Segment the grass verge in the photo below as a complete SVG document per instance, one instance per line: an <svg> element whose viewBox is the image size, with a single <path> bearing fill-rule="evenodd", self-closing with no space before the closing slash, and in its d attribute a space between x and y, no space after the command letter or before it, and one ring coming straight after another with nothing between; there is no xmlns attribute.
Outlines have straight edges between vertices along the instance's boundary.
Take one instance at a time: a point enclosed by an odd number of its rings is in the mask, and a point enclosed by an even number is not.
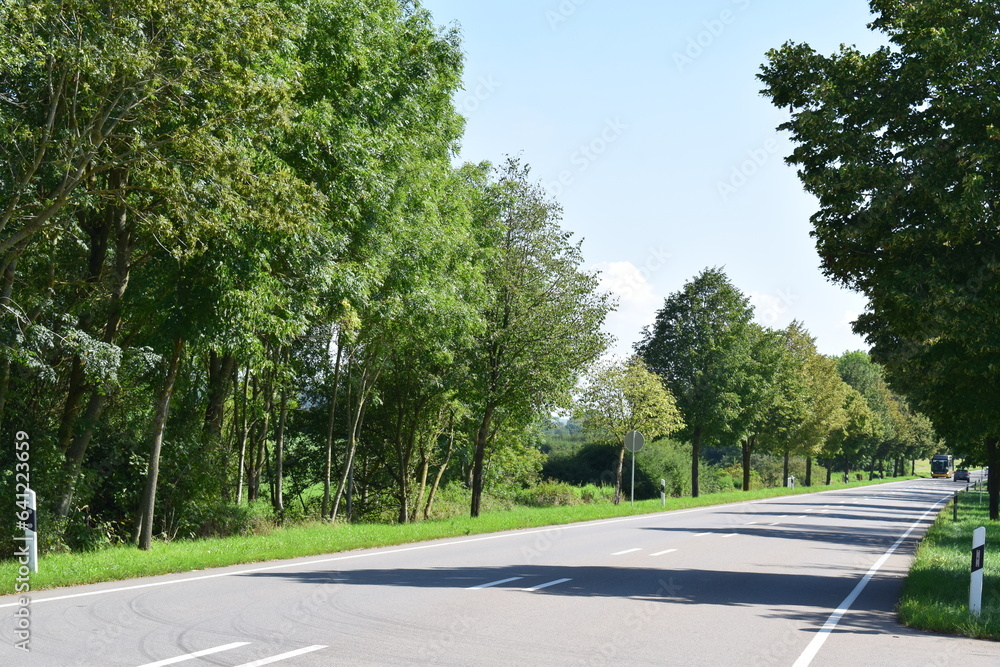
<svg viewBox="0 0 1000 667"><path fill-rule="evenodd" d="M51 554L40 559L39 572L30 576L31 591L68 586L120 580L218 567L349 551L359 549L404 544L436 539L555 525L801 494L912 479L905 477L892 479L787 489L783 488L704 495L698 498L668 498L664 508L659 499L619 505L603 504L518 509L485 514L476 519L466 517L399 525L310 523L276 529L266 535L155 543L151 551L141 551L132 546L121 545L85 553ZM16 561L0 561L0 595L14 593L19 568Z"/></svg>
<svg viewBox="0 0 1000 667"><path fill-rule="evenodd" d="M960 493L958 521L953 520L953 507L950 501L927 533L918 549L899 603L899 616L902 624L919 629L1000 641L1000 526L989 520L985 491L980 504L979 495L973 491ZM972 532L981 525L987 528L982 614L977 618L971 615L968 608L969 598Z"/></svg>

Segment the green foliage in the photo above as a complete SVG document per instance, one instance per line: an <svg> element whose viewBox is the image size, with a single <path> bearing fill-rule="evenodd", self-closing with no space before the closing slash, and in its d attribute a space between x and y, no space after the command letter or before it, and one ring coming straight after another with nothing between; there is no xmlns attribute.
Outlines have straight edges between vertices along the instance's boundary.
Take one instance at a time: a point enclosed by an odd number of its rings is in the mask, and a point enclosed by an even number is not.
<svg viewBox="0 0 1000 667"><path fill-rule="evenodd" d="M636 350L651 370L659 375L673 395L686 426L679 436L692 444L691 486L694 497L699 493L698 464L702 441L711 444L721 443L730 436L740 414L740 390L750 363L750 352L752 309L747 298L732 285L721 269L714 268L705 270L666 299L652 326L646 328Z"/></svg>
<svg viewBox="0 0 1000 667"><path fill-rule="evenodd" d="M516 503L531 507L553 507L580 504L582 500L579 488L564 482L559 482L552 480L546 480L519 492L515 495Z"/></svg>
<svg viewBox="0 0 1000 667"><path fill-rule="evenodd" d="M589 377L589 384L578 401L585 433L596 441L611 444L617 452L616 481L616 501L620 501L622 492L622 464L625 451L625 436L632 431L639 431L646 438L653 439L671 434L684 425L673 397L657 375L650 372L640 357L634 357L625 362L599 365Z"/></svg>
<svg viewBox="0 0 1000 667"><path fill-rule="evenodd" d="M997 2L962 0L944 2L887 0L871 3L875 17L870 27L886 35L892 44L868 55L847 47L829 57L816 53L809 45L789 43L771 52L759 76L775 106L791 109L791 119L780 128L790 131L796 147L788 162L797 166L805 189L818 198L820 210L811 218L824 273L867 297L870 303L854 327L871 342L873 356L886 366L891 382L950 440L990 461L996 479L990 490L992 520L1000 519L1000 457L997 452L999 386L995 381L1000 354L994 323L1000 304L998 261L1000 229L996 221L996 195L992 177L1000 162L997 141L996 53L1000 50L1000 37L995 28L1000 12ZM890 414L882 426L894 428Z"/></svg>

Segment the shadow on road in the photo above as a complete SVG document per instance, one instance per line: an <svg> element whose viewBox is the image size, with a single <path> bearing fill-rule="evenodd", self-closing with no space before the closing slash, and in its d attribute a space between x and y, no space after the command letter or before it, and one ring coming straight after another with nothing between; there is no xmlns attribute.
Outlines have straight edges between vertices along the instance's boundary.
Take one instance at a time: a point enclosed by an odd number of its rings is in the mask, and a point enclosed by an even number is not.
<svg viewBox="0 0 1000 667"><path fill-rule="evenodd" d="M262 572L239 575L243 577L286 581L293 584L362 587L391 587L425 589L450 589L463 595L545 595L596 598L620 598L676 606L680 614L683 607L694 605L757 607L761 616L793 619L804 622L806 632L817 631L862 577L857 571L828 572L824 575L806 574L633 567L520 565L509 567L467 567L415 569L367 569L340 571L322 570L296 573ZM896 626L890 609L866 606L869 600L887 599L881 595L862 595L855 604L855 610L842 620L837 632L884 633ZM893 587L888 599L896 600L900 581L888 580L871 584ZM480 590L471 590L476 586L514 578L518 579ZM525 589L563 579L568 580L537 591Z"/></svg>

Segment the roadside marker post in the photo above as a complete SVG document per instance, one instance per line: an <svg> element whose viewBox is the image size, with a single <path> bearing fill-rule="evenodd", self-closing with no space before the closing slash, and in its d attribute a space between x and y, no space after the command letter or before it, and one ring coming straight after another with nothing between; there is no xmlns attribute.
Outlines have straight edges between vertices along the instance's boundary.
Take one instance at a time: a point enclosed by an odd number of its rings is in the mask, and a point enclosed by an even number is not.
<svg viewBox="0 0 1000 667"><path fill-rule="evenodd" d="M979 617L981 612L983 585L983 572L985 553L985 545L986 531L985 527L980 527L975 530L973 536L972 562L971 571L970 594L969 608L972 615Z"/></svg>
<svg viewBox="0 0 1000 667"><path fill-rule="evenodd" d="M24 522L24 537L25 545L28 550L28 567L33 574L38 572L37 522L37 503L35 491L31 489L25 489L27 504L28 519Z"/></svg>
<svg viewBox="0 0 1000 667"><path fill-rule="evenodd" d="M638 430L633 430L626 433L624 440L625 448L632 453L632 472L631 495L631 504L634 505L635 464L635 454L643 448L645 440L643 435Z"/></svg>
<svg viewBox="0 0 1000 667"><path fill-rule="evenodd" d="M665 508L665 500L666 496L665 489L665 479L661 478L660 482L661 486L661 506Z"/></svg>

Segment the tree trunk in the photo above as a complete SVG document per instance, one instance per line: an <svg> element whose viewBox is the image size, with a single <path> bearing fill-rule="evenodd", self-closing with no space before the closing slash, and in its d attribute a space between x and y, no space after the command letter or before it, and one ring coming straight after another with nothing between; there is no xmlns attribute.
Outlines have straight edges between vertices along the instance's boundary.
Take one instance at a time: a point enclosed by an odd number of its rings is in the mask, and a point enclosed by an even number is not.
<svg viewBox="0 0 1000 667"><path fill-rule="evenodd" d="M288 389L283 387L281 391L278 424L275 445L275 461L273 506L282 524L284 515L283 492L283 469L284 441L288 408Z"/></svg>
<svg viewBox="0 0 1000 667"><path fill-rule="evenodd" d="M479 517L481 510L481 499L484 483L484 463L486 450L495 409L494 404L488 403L476 434L475 449L472 474L472 494L470 516L474 518Z"/></svg>
<svg viewBox="0 0 1000 667"><path fill-rule="evenodd" d="M237 487L235 503L238 505L242 503L244 480L246 469L246 450L249 431L248 416L248 399L247 397L251 372L248 366L245 372L242 390L242 408L238 420L237 441L239 446L239 450L237 472Z"/></svg>
<svg viewBox="0 0 1000 667"><path fill-rule="evenodd" d="M67 393L63 407L57 437L57 444L59 451L65 455L69 449L73 438L73 427L80 409L80 404L87 390L83 362L79 355L74 355L71 368Z"/></svg>
<svg viewBox="0 0 1000 667"><path fill-rule="evenodd" d="M826 483L825 481L826 486L830 486L832 482L832 473L833 467L832 463L826 467Z"/></svg>
<svg viewBox="0 0 1000 667"><path fill-rule="evenodd" d="M702 430L701 426L697 426L694 431L692 445L691 484L692 482L692 497L699 497L699 472L700 450L702 435Z"/></svg>
<svg viewBox="0 0 1000 667"><path fill-rule="evenodd" d="M753 438L748 438L741 443L742 461L742 487L744 492L749 492L751 484L751 457L753 445Z"/></svg>
<svg viewBox="0 0 1000 667"><path fill-rule="evenodd" d="M206 405L202 440L206 447L220 442L223 430L225 403L228 396L232 378L236 368L236 359L233 354L227 353L220 356L216 351L212 350L209 358L208 399Z"/></svg>
<svg viewBox="0 0 1000 667"><path fill-rule="evenodd" d="M380 370L373 370L370 366L374 361L375 352L371 352L369 359L365 361L361 376L357 393L356 406L352 411L348 431L347 451L341 477L333 503L330 516L331 520L336 520L340 505L351 474L358 441L358 431L362 421L367 399L372 388L377 380Z"/></svg>
<svg viewBox="0 0 1000 667"><path fill-rule="evenodd" d="M12 252L6 260L3 272L3 278L0 284L0 321L4 320L12 299L13 287L16 275L16 269L21 253L26 245L25 241ZM9 385L11 365L10 359L6 357L0 360L0 432L2 432L3 417ZM12 321L11 326L16 326Z"/></svg>
<svg viewBox="0 0 1000 667"><path fill-rule="evenodd" d="M183 339L177 338L174 343L167 374L156 403L150 442L150 452L147 470L145 490L143 494L141 528L138 547L143 550L149 550L151 545L157 481L158 477L160 453L162 448L163 436L169 412L169 407L184 347Z"/></svg>
<svg viewBox="0 0 1000 667"><path fill-rule="evenodd" d="M987 485L989 501L989 518L993 521L1000 521L1000 452L998 452L998 437L991 437L986 439L986 449L988 469L988 485Z"/></svg>
<svg viewBox="0 0 1000 667"><path fill-rule="evenodd" d="M619 449L616 464L616 487L614 499L614 504L617 505L621 503L623 494L622 490L623 484L623 464L625 453L624 441L619 445Z"/></svg>
<svg viewBox="0 0 1000 667"><path fill-rule="evenodd" d="M116 234L115 251L115 281L109 294L109 300L111 305L102 340L109 345L116 344L122 324L122 302L130 280L132 264L132 254L135 242L134 231L128 223L124 208L115 208L110 213ZM67 516L71 508L75 489L92 436L101 416L108 397L108 393L95 386L91 391L81 424L82 430L68 443L68 447L64 449L67 477L59 509L60 516ZM72 436L72 425L66 433Z"/></svg>
<svg viewBox="0 0 1000 667"><path fill-rule="evenodd" d="M789 471L790 473L789 465L790 451L787 449L785 449L783 459L783 487L788 487Z"/></svg>
<svg viewBox="0 0 1000 667"><path fill-rule="evenodd" d="M333 459L332 457L335 428L334 424L341 372L341 364L343 348L341 336L338 330L337 339L337 352L334 372L333 391L327 418L326 451L324 478L324 491L321 512L321 516L325 518L330 507L331 483ZM331 344L333 337L331 331Z"/></svg>
<svg viewBox="0 0 1000 667"><path fill-rule="evenodd" d="M812 470L813 460L811 456L806 457L806 471L805 486L810 487L812 486Z"/></svg>
<svg viewBox="0 0 1000 667"><path fill-rule="evenodd" d="M429 518L430 511L438 488L451 457L454 447L454 420L452 415L450 422L449 446L444 460L436 475L432 485L424 508L423 515L425 520Z"/></svg>

